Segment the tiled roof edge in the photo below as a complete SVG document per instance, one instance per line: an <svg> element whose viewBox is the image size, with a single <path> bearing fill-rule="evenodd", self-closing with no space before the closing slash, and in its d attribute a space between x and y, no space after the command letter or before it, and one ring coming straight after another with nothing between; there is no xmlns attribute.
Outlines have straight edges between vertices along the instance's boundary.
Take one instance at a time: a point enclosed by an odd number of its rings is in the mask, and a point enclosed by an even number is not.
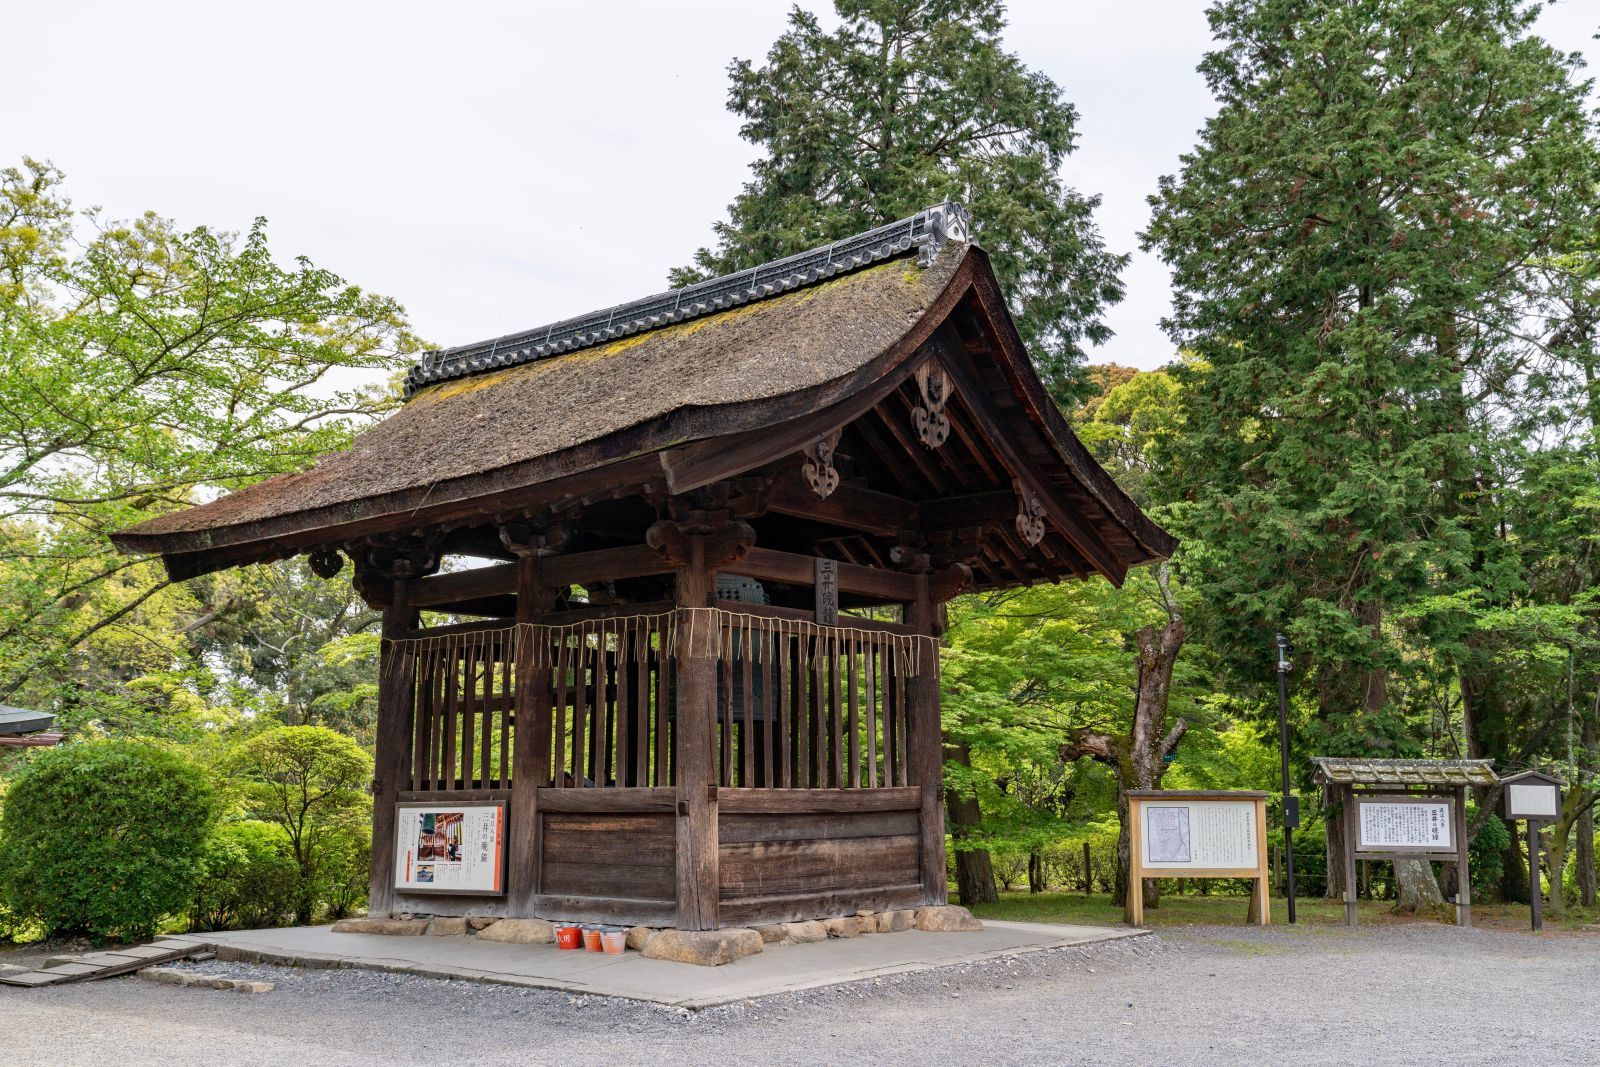
<svg viewBox="0 0 1600 1067"><path fill-rule="evenodd" d="M424 386L551 357L673 323L690 320L817 283L917 249L920 262L926 267L945 244L970 242L970 216L962 205L947 201L906 218L830 244L752 268L530 330L472 344L426 353L407 375L406 397Z"/></svg>

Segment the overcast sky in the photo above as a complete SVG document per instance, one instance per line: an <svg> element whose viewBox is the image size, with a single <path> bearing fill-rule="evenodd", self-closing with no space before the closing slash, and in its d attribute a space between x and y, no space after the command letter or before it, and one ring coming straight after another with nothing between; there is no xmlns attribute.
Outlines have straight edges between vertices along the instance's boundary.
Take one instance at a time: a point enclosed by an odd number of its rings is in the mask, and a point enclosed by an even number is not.
<svg viewBox="0 0 1600 1067"><path fill-rule="evenodd" d="M399 298L431 345L459 344L541 324L660 290L668 268L686 262L742 183L754 149L738 140L736 119L725 111L726 66L733 57L759 59L784 27L789 4L764 0L694 0L569 3L278 2L267 4L0 0L7 41L0 73L0 166L32 154L64 169L74 202L124 217L150 209L183 222L240 230L264 214L278 256L303 255L361 285ZM1117 336L1091 358L1151 368L1171 352L1158 324L1168 305L1166 270L1135 247L1158 176L1172 172L1212 105L1195 67L1210 41L1200 0L1016 0L1006 45L1059 84L1081 113L1080 149L1066 164L1068 182L1105 199L1098 219L1112 249L1137 253L1126 275L1128 298L1109 315ZM1595 7L1570 0L1544 15L1539 28L1560 48L1594 52Z"/></svg>

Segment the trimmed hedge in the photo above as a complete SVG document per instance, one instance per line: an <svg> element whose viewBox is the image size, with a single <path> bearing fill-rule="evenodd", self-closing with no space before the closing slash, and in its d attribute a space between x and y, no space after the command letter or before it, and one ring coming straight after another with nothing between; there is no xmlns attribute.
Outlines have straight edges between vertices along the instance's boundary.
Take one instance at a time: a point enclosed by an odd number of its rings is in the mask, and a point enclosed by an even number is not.
<svg viewBox="0 0 1600 1067"><path fill-rule="evenodd" d="M201 869L200 856L217 814L217 802L204 774L176 753L147 742L104 740L62 746L34 754L10 784L0 824L0 894L12 914L41 923L47 934L135 940L151 936L164 918L188 910Z"/></svg>

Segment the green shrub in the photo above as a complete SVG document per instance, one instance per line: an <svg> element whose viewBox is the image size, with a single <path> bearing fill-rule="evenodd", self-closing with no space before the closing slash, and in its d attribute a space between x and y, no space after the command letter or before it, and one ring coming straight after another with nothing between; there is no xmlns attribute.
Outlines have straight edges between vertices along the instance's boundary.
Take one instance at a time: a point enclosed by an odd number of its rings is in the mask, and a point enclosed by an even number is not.
<svg viewBox="0 0 1600 1067"><path fill-rule="evenodd" d="M325 908L327 917L336 920L346 917L365 905L370 886L371 838L370 819L345 825L329 836L325 848L325 859L319 871L318 886L318 900Z"/></svg>
<svg viewBox="0 0 1600 1067"><path fill-rule="evenodd" d="M201 870L200 854L217 812L213 793L203 774L179 755L150 743L105 740L69 745L36 753L10 784L0 825L0 895L15 917L40 923L48 935L84 934L97 938L137 939L151 935L163 918L186 910Z"/></svg>
<svg viewBox="0 0 1600 1067"><path fill-rule="evenodd" d="M203 872L197 884L190 919L192 929L203 930L280 926L295 909L299 884L299 869L289 852L287 838L278 826L258 821L240 821L218 825L205 844L201 857Z"/></svg>

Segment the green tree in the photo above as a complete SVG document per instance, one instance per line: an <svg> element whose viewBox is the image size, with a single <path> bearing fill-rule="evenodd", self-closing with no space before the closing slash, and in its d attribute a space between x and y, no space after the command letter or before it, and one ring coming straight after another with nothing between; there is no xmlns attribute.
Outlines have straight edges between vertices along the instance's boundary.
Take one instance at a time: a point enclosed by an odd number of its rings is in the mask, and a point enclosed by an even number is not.
<svg viewBox="0 0 1600 1067"><path fill-rule="evenodd" d="M0 820L0 897L13 914L38 922L52 935L84 934L97 938L141 939L153 933L162 919L185 911L202 870L201 853L217 813L217 802L203 773L175 751L146 742L99 740L40 751L30 758L8 787Z"/></svg>
<svg viewBox="0 0 1600 1067"><path fill-rule="evenodd" d="M62 175L47 163L28 160L0 171L0 690L0 697L55 707L69 727L96 717L99 696L148 671L168 669L191 624L209 610L150 561L116 557L105 538L107 532L196 501L201 495L300 468L345 443L356 426L392 402L393 393L356 384L395 370L417 346L395 301L365 292L303 258L282 266L268 247L264 219L239 236L202 227L186 230L152 213L123 223L74 209L62 192Z"/></svg>
<svg viewBox="0 0 1600 1067"><path fill-rule="evenodd" d="M299 869L299 885L295 905L296 921L304 925L315 918L320 886L326 881L328 864L341 860L350 828L369 816L371 802L366 790L373 768L372 758L347 736L321 726L286 726L270 729L235 746L222 766L241 783L250 817L278 825L286 835L289 851Z"/></svg>
<svg viewBox="0 0 1600 1067"><path fill-rule="evenodd" d="M1145 241L1172 266L1176 300L1168 331L1199 359L1176 368L1184 396L1183 424L1170 452L1166 490L1176 501L1183 573L1207 606L1200 621L1208 640L1227 653L1238 677L1257 676L1273 631L1287 625L1301 650L1299 680L1320 710L1307 742L1326 754L1421 754L1424 746L1399 692L1448 640L1459 642L1525 576L1503 560L1491 505L1509 473L1496 468L1504 414L1541 407L1544 381L1571 376L1570 353L1552 342L1572 318L1562 256L1595 233L1596 151L1577 59L1555 51L1529 32L1539 5L1511 0L1220 0L1208 10L1218 46L1200 66L1220 106L1177 176L1163 179ZM1342 892L1337 863L1330 865L1329 893ZM1496 743L1480 737L1473 750L1491 756ZM1469 708L1476 725L1499 721ZM1329 855L1339 855L1332 822Z"/></svg>
<svg viewBox="0 0 1600 1067"><path fill-rule="evenodd" d="M742 59L730 65L729 109L743 120L740 136L763 149L750 181L715 228L716 245L697 254L694 267L672 272L673 285L750 266L895 220L949 198L967 203L1035 361L1058 397L1078 394L1084 342L1099 343L1111 335L1100 315L1124 293L1117 276L1127 257L1108 254L1092 218L1099 198L1081 195L1062 182L1060 165L1076 146L1077 113L1051 79L1026 67L1002 46L1003 10L1000 0L834 0L840 26L829 33L814 15L798 8L760 67Z"/></svg>

